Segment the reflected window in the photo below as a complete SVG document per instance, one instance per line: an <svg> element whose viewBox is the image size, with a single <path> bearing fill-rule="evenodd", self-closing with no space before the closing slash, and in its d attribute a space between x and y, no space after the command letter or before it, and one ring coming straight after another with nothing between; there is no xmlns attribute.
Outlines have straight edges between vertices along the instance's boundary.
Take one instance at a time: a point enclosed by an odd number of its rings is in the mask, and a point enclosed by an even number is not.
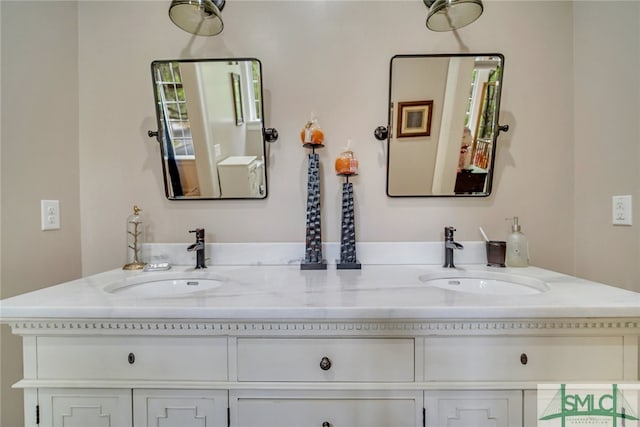
<svg viewBox="0 0 640 427"><path fill-rule="evenodd" d="M482 169L486 169L492 154L492 142L495 124L493 118L496 112L496 92L501 70L500 65L490 60L483 62L481 58L477 58L478 64L472 73L470 90L465 115L465 128L469 129L474 142L470 148L471 154L471 164Z"/></svg>
<svg viewBox="0 0 640 427"><path fill-rule="evenodd" d="M256 122L262 120L262 101L261 97L262 91L261 87L260 64L256 61L252 61L244 63L244 71L243 75L245 79L243 86L246 90L247 96L247 103L246 108L248 112L248 121Z"/></svg>
<svg viewBox="0 0 640 427"><path fill-rule="evenodd" d="M160 98L158 102L160 108L164 114L165 124L165 129L172 144L175 156L183 156L186 158L191 158L195 155L187 109L187 102L183 87L179 64L177 63L165 63L158 66L156 72L156 81Z"/></svg>
<svg viewBox="0 0 640 427"><path fill-rule="evenodd" d="M473 111L472 110L475 103L475 99L478 77L478 73L476 69L473 69L472 75L469 95L467 99L467 105L465 115L465 119L464 123L465 127L470 127L471 125Z"/></svg>

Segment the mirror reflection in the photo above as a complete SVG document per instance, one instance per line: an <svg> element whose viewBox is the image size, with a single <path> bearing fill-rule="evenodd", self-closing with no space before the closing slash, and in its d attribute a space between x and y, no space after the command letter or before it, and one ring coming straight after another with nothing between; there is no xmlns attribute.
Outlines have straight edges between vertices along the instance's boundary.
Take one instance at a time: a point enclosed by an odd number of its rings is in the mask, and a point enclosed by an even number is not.
<svg viewBox="0 0 640 427"><path fill-rule="evenodd" d="M452 55L398 55L391 58L387 172L387 194L392 197L413 196L486 196L491 192L496 140L498 133L498 118L504 58L501 54L456 54Z"/></svg>
<svg viewBox="0 0 640 427"><path fill-rule="evenodd" d="M267 194L267 184L262 95L261 64L256 58L242 59L222 59L154 61L151 65L158 123L158 137L161 147L166 196L172 200L265 198Z"/></svg>

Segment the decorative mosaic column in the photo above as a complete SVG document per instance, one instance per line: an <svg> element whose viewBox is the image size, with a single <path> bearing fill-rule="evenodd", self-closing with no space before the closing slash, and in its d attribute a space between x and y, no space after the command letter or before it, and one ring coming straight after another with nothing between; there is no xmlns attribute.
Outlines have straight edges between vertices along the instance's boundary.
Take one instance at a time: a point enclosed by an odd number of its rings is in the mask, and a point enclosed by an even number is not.
<svg viewBox="0 0 640 427"><path fill-rule="evenodd" d="M308 155L308 180L307 191L306 224L305 255L304 260L301 264L301 270L323 270L327 268L326 262L323 258L322 249L321 226L321 205L320 200L321 194L320 190L319 161L319 155L315 153L315 149L323 145L312 145L313 152Z"/></svg>
<svg viewBox="0 0 640 427"><path fill-rule="evenodd" d="M354 205L353 184L349 182L349 175L344 175L346 180L342 186L342 210L341 233L340 259L336 269L361 269L361 264L357 261L356 254L355 222Z"/></svg>

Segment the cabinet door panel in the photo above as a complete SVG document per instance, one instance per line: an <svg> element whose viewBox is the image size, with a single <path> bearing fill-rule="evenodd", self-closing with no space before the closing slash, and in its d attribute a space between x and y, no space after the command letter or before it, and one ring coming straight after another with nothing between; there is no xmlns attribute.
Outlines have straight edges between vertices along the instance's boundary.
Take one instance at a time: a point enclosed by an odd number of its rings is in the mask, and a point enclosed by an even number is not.
<svg viewBox="0 0 640 427"><path fill-rule="evenodd" d="M134 425L142 427L152 426L156 427L227 427L227 392L210 390L134 390L133 400L134 404Z"/></svg>
<svg viewBox="0 0 640 427"><path fill-rule="evenodd" d="M537 417L537 390L525 390L523 394L524 399L523 406L523 415L524 427L538 427L539 423Z"/></svg>
<svg viewBox="0 0 640 427"><path fill-rule="evenodd" d="M111 390L93 389L40 389L38 393L41 421L39 427L132 427L131 391L127 389L115 389Z"/></svg>
<svg viewBox="0 0 640 427"><path fill-rule="evenodd" d="M426 427L522 427L522 391L427 391L425 395Z"/></svg>
<svg viewBox="0 0 640 427"><path fill-rule="evenodd" d="M318 392L310 393L299 392L295 393L265 392L263 396L246 394L231 399L232 410L231 425L235 427L395 427L415 427L422 424L422 415L420 393L408 392L403 396L386 397L382 394L369 392L351 393L342 392L330 394Z"/></svg>

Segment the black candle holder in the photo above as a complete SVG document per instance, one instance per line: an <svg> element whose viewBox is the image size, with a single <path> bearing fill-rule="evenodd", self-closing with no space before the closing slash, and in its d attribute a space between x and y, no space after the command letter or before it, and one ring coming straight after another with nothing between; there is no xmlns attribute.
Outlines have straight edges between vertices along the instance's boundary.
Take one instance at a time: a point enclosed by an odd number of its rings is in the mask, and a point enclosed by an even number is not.
<svg viewBox="0 0 640 427"><path fill-rule="evenodd" d="M356 254L355 220L354 207L353 184L349 182L349 177L357 174L337 174L344 177L345 181L342 185L342 211L341 232L340 259L337 265L337 269L361 269L361 264L357 261Z"/></svg>
<svg viewBox="0 0 640 427"><path fill-rule="evenodd" d="M307 191L306 224L305 253L304 261L300 264L301 270L327 270L327 264L323 258L322 250L321 223L321 206L320 199L321 198L319 168L320 167L319 156L314 150L325 146L321 144L304 144L304 148L311 148L313 152L308 155L308 180Z"/></svg>

